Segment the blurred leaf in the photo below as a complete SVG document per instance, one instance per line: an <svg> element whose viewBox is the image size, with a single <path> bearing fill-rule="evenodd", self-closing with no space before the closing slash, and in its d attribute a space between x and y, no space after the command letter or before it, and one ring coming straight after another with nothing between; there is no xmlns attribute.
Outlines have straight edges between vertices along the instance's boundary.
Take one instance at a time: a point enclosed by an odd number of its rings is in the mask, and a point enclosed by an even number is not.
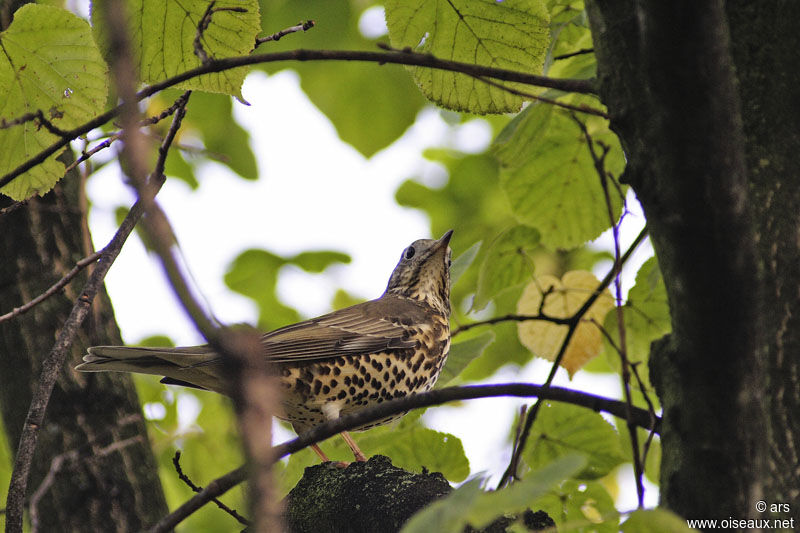
<svg viewBox="0 0 800 533"><path fill-rule="evenodd" d="M350 144L367 158L393 142L411 126L425 101L406 72L398 66L392 65L381 66L368 63L322 61L310 63L289 62L262 65L263 69L271 73L289 67L299 73L303 90L308 97L332 122L342 140ZM301 20L315 19L316 26L307 32L286 37L277 42L269 42L259 48L259 52L273 52L302 48L329 49L375 49L376 40L364 38L357 27L362 12L370 3L354 3L347 0L328 0L321 2L314 0L261 0L263 31L268 34L296 24Z"/></svg>
<svg viewBox="0 0 800 533"><path fill-rule="evenodd" d="M557 522L559 532L590 533L617 533L619 525L619 514L610 495L600 483L595 481L581 482L573 480L568 480L559 487L531 503L531 508L543 510Z"/></svg>
<svg viewBox="0 0 800 533"><path fill-rule="evenodd" d="M565 114L557 111L550 113L534 110L517 126L516 135L510 132L496 151L502 165L501 182L514 213L520 222L536 227L541 231L543 243L552 248L572 248L598 236L611 225L604 192L584 137L578 125ZM624 160L618 138L609 130L605 120L587 119L586 126L594 141L604 143L610 150L605 159L605 170L619 177L624 167ZM623 189L619 190L610 182L609 193L615 218L621 211ZM546 132L538 121L547 119ZM524 163L522 153L528 156Z"/></svg>
<svg viewBox="0 0 800 533"><path fill-rule="evenodd" d="M442 369L437 382L435 388L441 388L446 386L456 379L471 361L483 354L486 348L494 341L496 336L493 331L485 331L479 335L468 340L452 344L445 366Z"/></svg>
<svg viewBox="0 0 800 533"><path fill-rule="evenodd" d="M477 292L473 305L473 309L478 310L483 309L490 300L499 293L515 286L531 278L533 274L533 265L530 254L539 244L540 234L536 229L526 226L518 225L504 232L491 244L483 261L479 274Z"/></svg>
<svg viewBox="0 0 800 533"><path fill-rule="evenodd" d="M587 460L585 468L576 476L581 479L595 479L605 476L614 468L625 460L619 436L613 426L604 420L602 416L588 409L568 404L554 402L542 404L535 424L522 457L531 468L536 469L551 463L554 459L576 453L582 454Z"/></svg>
<svg viewBox="0 0 800 533"><path fill-rule="evenodd" d="M541 276L526 286L517 306L517 313L523 315L536 315L541 311L544 315L555 318L568 318L574 315L590 297L600 284L596 277L590 272L582 271L566 272L561 281L550 275ZM607 313L614 307L614 302L609 290L605 289L584 314L571 339L560 364L571 376L590 360L598 355L602 344L602 335L597 325L591 320L601 324ZM535 355L553 362L567 337L568 327L543 320L530 320L517 323L520 340Z"/></svg>
<svg viewBox="0 0 800 533"><path fill-rule="evenodd" d="M345 291L340 289L335 292L332 302L331 307L336 310L351 306L360 303L364 301L362 298L358 298L351 295Z"/></svg>
<svg viewBox="0 0 800 533"><path fill-rule="evenodd" d="M445 3L420 3L409 0L389 0L385 3L387 24L392 45L397 48L411 47L414 51L456 61L534 73L541 73L548 42L549 15L542 0L521 0L512 4L493 0L452 0ZM418 86L429 99L446 108L483 114L513 112L520 110L523 98L484 83L464 74L419 67L409 67ZM531 90L523 85L509 83L505 84L524 91Z"/></svg>
<svg viewBox="0 0 800 533"><path fill-rule="evenodd" d="M291 258L290 261L304 270L311 273L321 273L330 266L334 264L349 264L351 260L350 256L341 252L331 251L310 251L303 252Z"/></svg>
<svg viewBox="0 0 800 533"><path fill-rule="evenodd" d="M135 64L143 82L154 83L200 66L201 62L195 53L194 42L199 24L209 4L204 0L185 0L181 2L164 2L160 0L132 0L127 3L127 16L131 29L129 35ZM253 49L256 35L260 32L259 6L257 0L218 0L208 28L203 33L201 41L203 49L209 57L217 59L245 55ZM221 93L241 97L241 85L249 69L244 67L205 75L178 84L175 88ZM103 47L106 54L110 54L105 11L107 2L95 1L92 5L92 19L96 37ZM219 10L228 7L245 8L245 13Z"/></svg>
<svg viewBox="0 0 800 533"><path fill-rule="evenodd" d="M514 483L509 487L498 491L481 493L469 510L467 521L472 527L479 529L483 528L500 516L521 513L530 506L532 501L540 497L577 472L586 464L585 458L578 454L573 454L560 457L530 473L521 481Z"/></svg>
<svg viewBox="0 0 800 533"><path fill-rule="evenodd" d="M446 497L434 502L411 517L401 530L401 533L427 533L431 532L444 533L461 533L467 522L465 513L482 493L481 484L481 479L477 478L464 484Z"/></svg>
<svg viewBox="0 0 800 533"><path fill-rule="evenodd" d="M450 270L450 275L451 285L454 285L465 271L469 268L474 261L480 249L482 242L478 241L456 258L453 261Z"/></svg>
<svg viewBox="0 0 800 533"><path fill-rule="evenodd" d="M258 171L256 159L250 145L250 137L249 132L240 126L234 119L232 115L232 102L230 98L221 95L198 92L192 94L186 117L183 123L182 136L187 131L197 131L207 151L205 155L210 159L222 163L245 179L254 180L258 178Z"/></svg>
<svg viewBox="0 0 800 533"><path fill-rule="evenodd" d="M17 10L8 29L0 34L0 44L4 52L0 56L0 92L3 101L0 118L10 122L28 113L42 112L46 120L61 130L71 130L99 113L103 109L108 91L108 74L107 67L92 37L91 30L86 21L61 8L28 4ZM57 136L35 121L28 121L21 124L0 130L0 176L12 170L58 140ZM0 189L2 193L17 201L48 192L64 174L64 165L56 160L58 152Z"/></svg>
<svg viewBox="0 0 800 533"><path fill-rule="evenodd" d="M620 531L623 533L681 533L695 531L695 529L688 527L686 520L666 509L662 508L654 509L638 509L631 513L626 521L620 525Z"/></svg>
<svg viewBox="0 0 800 533"><path fill-rule="evenodd" d="M651 342L662 337L671 331L671 320L666 291L656 257L651 257L642 266L637 273L635 286L629 291L627 301L623 308L624 316L627 358L633 363L638 363L637 369L646 386L650 389L648 363ZM619 347L618 313L609 313L604 323L605 329ZM605 347L610 363L618 371L620 367L619 355L606 339Z"/></svg>

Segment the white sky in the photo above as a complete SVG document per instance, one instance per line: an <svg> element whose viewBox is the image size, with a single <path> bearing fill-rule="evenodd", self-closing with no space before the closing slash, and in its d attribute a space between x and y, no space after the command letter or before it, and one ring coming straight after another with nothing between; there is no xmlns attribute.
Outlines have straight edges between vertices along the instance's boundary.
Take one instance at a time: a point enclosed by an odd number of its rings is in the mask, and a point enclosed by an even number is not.
<svg viewBox="0 0 800 533"><path fill-rule="evenodd" d="M488 128L478 120L454 129L443 122L435 110L424 110L399 142L368 160L340 141L331 123L304 96L295 73L287 71L268 77L261 72L249 75L242 91L251 108L235 102L235 117L252 134L252 147L258 158L260 179L251 183L231 174L225 167L209 163L198 174L200 188L193 192L179 180L168 180L158 198L173 223L191 272L217 318L226 323L257 321L255 304L225 288L223 276L229 264L241 251L255 246L284 255L311 249L331 249L350 253L353 263L332 268L324 275L312 275L285 268L279 279L280 296L309 317L329 311L332 295L339 286L366 299L380 296L403 248L416 239L429 236L429 223L424 213L399 207L394 200L395 189L408 177L417 175L430 185L447 179L442 169L419 155L425 147L446 145L469 151L481 151L490 141ZM125 343L133 344L145 337L163 332L182 345L204 342L176 303L154 259L149 257L138 239L131 238L106 278ZM473 474L484 471L497 479L507 464L509 451L504 441L521 400L515 399L470 400L463 408L438 407L424 415L429 426L458 435L463 441ZM90 223L96 247L103 247L116 229L113 210L120 204L131 205L132 196L111 165L91 178L87 187L93 206ZM618 377L600 378L579 372L571 382L560 374L557 384L618 398ZM550 367L539 360L522 369L503 369L491 382L519 381L542 382ZM635 492L628 472L618 507L625 510L635 508ZM634 273L649 254L647 246L632 261L628 271ZM640 224L634 224L622 240L629 243L638 232ZM657 490L649 488L647 504L657 504ZM292 435L281 430L275 439L286 440ZM610 238L606 234L597 244L607 248ZM195 411L197 406L186 405L186 414Z"/></svg>

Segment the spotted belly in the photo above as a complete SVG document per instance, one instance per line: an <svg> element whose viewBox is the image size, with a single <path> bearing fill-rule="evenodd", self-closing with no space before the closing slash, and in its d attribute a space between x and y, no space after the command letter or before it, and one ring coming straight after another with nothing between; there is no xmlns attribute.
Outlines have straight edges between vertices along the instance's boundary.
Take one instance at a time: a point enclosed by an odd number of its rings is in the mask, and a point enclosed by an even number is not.
<svg viewBox="0 0 800 533"><path fill-rule="evenodd" d="M278 416L291 423L297 432L301 433L324 421L393 399L429 390L434 386L449 351L449 336L431 350L415 349L389 353L385 352L358 356L342 356L322 361L297 365L286 365L281 368L280 383L284 393L282 402L283 412ZM401 417L406 413L401 413L358 427L357 431L388 423Z"/></svg>

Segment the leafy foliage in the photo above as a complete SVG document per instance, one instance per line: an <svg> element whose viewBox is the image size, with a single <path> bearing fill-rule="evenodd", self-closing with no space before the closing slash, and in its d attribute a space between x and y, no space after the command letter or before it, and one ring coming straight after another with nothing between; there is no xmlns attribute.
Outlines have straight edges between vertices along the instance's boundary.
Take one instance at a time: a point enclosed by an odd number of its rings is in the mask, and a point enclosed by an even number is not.
<svg viewBox="0 0 800 533"><path fill-rule="evenodd" d="M546 316L554 318L568 318L577 313L589 299L599 285L597 278L588 271L571 271L564 274L561 280L549 275L541 276L526 286L517 305L517 312L522 315L537 315L540 311ZM597 326L614 306L610 292L606 288L587 310L572 336L560 364L572 375L594 357L598 355L602 346L601 332ZM568 333L568 326L553 323L546 320L520 321L517 326L521 342L536 355L551 361L555 360Z"/></svg>
<svg viewBox="0 0 800 533"><path fill-rule="evenodd" d="M613 426L604 420L602 416L586 409L567 404L547 403L541 406L535 426L528 445L525 450L524 459L531 468L536 469L551 463L554 459L576 453L581 454L586 460L585 466L575 477L586 480L600 478L606 475L625 460L619 437Z"/></svg>
<svg viewBox="0 0 800 533"><path fill-rule="evenodd" d="M136 67L143 82L151 83L163 80L201 65L201 59L196 55L194 43L200 22L208 6L208 2L201 0L185 0L181 2L165 2L158 0L135 0L126 3L127 8L126 17L130 27L131 45ZM210 59L245 55L252 50L260 28L259 6L255 0L240 1L216 1L211 23L202 33L201 46ZM241 96L240 89L247 72L245 67L221 72L204 75L182 83L176 86L181 89L206 91ZM101 1L92 3L92 19L97 38L106 54L110 53L108 44L106 2ZM230 11L235 7L240 11Z"/></svg>
<svg viewBox="0 0 800 533"><path fill-rule="evenodd" d="M524 0L512 3L489 0L462 0L420 3L407 0L388 0L386 4L386 18L392 45L398 48L409 47L415 51L432 54L438 57L481 65L513 69L524 72L537 73L541 72L547 45L548 14L542 0ZM423 93L434 102L449 109L483 114L519 111L523 98L466 75L420 67L411 67L414 78Z"/></svg>
<svg viewBox="0 0 800 533"><path fill-rule="evenodd" d="M12 24L0 36L3 52L0 56L0 92L3 96L3 102L0 106L0 118L9 122L20 119L26 114L40 112L55 128L68 130L76 127L97 114L103 107L108 91L107 67L91 36L89 25L77 16L55 7L29 4L22 7L15 14ZM10 171L55 142L59 137L37 121L29 120L17 126L0 130L0 175ZM64 165L56 160L56 154L2 188L0 192L16 200L22 200L30 196L47 192L64 175Z"/></svg>

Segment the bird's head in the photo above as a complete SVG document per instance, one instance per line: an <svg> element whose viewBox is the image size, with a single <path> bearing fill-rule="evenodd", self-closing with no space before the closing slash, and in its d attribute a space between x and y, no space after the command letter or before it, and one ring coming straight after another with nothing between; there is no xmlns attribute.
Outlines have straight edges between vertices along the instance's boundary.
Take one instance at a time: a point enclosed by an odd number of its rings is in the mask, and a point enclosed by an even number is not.
<svg viewBox="0 0 800 533"><path fill-rule="evenodd" d="M450 307L449 302L451 251L448 245L453 231L449 230L439 240L423 239L415 241L403 251L401 258L391 275L385 294L393 294L426 303L449 317Z"/></svg>

